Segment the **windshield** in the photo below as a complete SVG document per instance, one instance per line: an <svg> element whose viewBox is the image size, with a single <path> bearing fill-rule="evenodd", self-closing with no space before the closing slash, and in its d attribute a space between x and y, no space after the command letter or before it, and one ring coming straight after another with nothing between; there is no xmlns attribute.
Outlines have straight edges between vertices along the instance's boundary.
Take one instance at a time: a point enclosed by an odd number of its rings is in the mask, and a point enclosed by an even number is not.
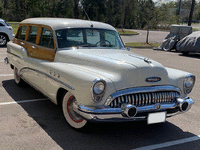
<svg viewBox="0 0 200 150"><path fill-rule="evenodd" d="M11 26L4 20L3 20L7 26Z"/></svg>
<svg viewBox="0 0 200 150"><path fill-rule="evenodd" d="M84 47L102 48L117 49L124 49L124 46L117 32L112 30L88 28L73 28L71 29L65 29L57 30L56 33L58 44L58 48L75 47L79 47L77 48Z"/></svg>

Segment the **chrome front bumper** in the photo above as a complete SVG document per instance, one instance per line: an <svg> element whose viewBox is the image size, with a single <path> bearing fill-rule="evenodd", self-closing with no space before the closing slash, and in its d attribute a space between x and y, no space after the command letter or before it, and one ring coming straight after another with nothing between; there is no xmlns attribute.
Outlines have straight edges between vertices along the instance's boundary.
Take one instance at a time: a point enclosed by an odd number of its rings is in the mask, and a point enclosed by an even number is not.
<svg viewBox="0 0 200 150"><path fill-rule="evenodd" d="M156 103L158 104L146 106L136 107L133 105L128 104L124 104L121 108L112 108L108 107L96 108L86 107L82 105L78 105L75 103L73 104L73 108L75 112L86 120L91 121L110 122L132 121L138 121L147 119L147 117L149 113L160 112L167 112L166 115L166 117L170 117L178 114L183 113L189 110L194 102L191 98L187 98L181 99L183 98L177 98L176 103L168 103L162 104ZM128 111L132 108L137 112L133 115L129 115Z"/></svg>

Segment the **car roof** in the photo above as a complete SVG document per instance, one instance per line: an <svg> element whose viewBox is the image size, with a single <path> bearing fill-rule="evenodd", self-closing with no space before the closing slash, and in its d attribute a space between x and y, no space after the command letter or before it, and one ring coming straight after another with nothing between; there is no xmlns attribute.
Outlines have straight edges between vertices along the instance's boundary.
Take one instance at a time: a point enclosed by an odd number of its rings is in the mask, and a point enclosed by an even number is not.
<svg viewBox="0 0 200 150"><path fill-rule="evenodd" d="M5 22L6 21L0 18L0 22L1 21Z"/></svg>
<svg viewBox="0 0 200 150"><path fill-rule="evenodd" d="M54 30L62 29L67 28L88 28L92 26L95 28L107 29L116 31L116 29L110 25L108 24L94 21L86 20L75 19L61 18L31 18L23 20L20 24L33 24L46 25L50 27Z"/></svg>

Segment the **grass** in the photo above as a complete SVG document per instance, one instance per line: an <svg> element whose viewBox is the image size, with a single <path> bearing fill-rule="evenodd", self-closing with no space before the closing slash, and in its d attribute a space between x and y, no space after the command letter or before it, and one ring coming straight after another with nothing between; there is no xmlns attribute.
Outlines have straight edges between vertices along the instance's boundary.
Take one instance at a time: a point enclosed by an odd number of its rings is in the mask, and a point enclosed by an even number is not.
<svg viewBox="0 0 200 150"><path fill-rule="evenodd" d="M142 42L144 43L140 42L133 42L131 43L125 43L126 46L135 47L141 47L142 49L142 47L146 48L147 47L152 48L153 47L157 47L161 45L161 43L149 43L149 44Z"/></svg>
<svg viewBox="0 0 200 150"><path fill-rule="evenodd" d="M128 30L123 30L122 32L122 29L117 29L118 33L121 35L130 35L139 34L137 32Z"/></svg>
<svg viewBox="0 0 200 150"><path fill-rule="evenodd" d="M195 31L200 31L198 29L194 28L192 28L193 33Z"/></svg>

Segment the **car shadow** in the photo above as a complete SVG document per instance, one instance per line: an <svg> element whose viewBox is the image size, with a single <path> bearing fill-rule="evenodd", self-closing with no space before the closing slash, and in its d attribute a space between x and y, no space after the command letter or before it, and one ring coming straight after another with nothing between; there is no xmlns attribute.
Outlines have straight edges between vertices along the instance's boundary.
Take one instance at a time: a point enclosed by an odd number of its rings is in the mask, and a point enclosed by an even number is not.
<svg viewBox="0 0 200 150"><path fill-rule="evenodd" d="M145 121L141 122L135 122L113 123L91 123L89 127L84 130L80 131L75 130L70 127L65 120L63 116L62 111L60 107L55 105L49 101L37 101L39 102L25 103L19 103L20 106L27 112L30 117L34 119L47 134L63 149L107 149L105 150L113 149L118 149L116 150L124 149L131 149L150 145L155 144L177 140L194 136L195 135L189 132L185 132L175 125L169 122L161 123L162 124L147 125ZM45 97L41 93L35 90L31 86L19 87L14 83L14 80L3 80L3 87L6 91L16 102L29 99L41 98Z"/></svg>
<svg viewBox="0 0 200 150"><path fill-rule="evenodd" d="M181 53L181 54L178 55L181 56L194 58L200 59L200 53L190 53L186 55L185 55Z"/></svg>
<svg viewBox="0 0 200 150"><path fill-rule="evenodd" d="M170 50L172 51L168 51L166 52L179 53L178 55L180 56L187 57L195 58L200 59L200 53L191 53L187 54L187 55L175 50Z"/></svg>
<svg viewBox="0 0 200 150"><path fill-rule="evenodd" d="M5 46L0 46L0 50L2 48L7 48L6 44Z"/></svg>

